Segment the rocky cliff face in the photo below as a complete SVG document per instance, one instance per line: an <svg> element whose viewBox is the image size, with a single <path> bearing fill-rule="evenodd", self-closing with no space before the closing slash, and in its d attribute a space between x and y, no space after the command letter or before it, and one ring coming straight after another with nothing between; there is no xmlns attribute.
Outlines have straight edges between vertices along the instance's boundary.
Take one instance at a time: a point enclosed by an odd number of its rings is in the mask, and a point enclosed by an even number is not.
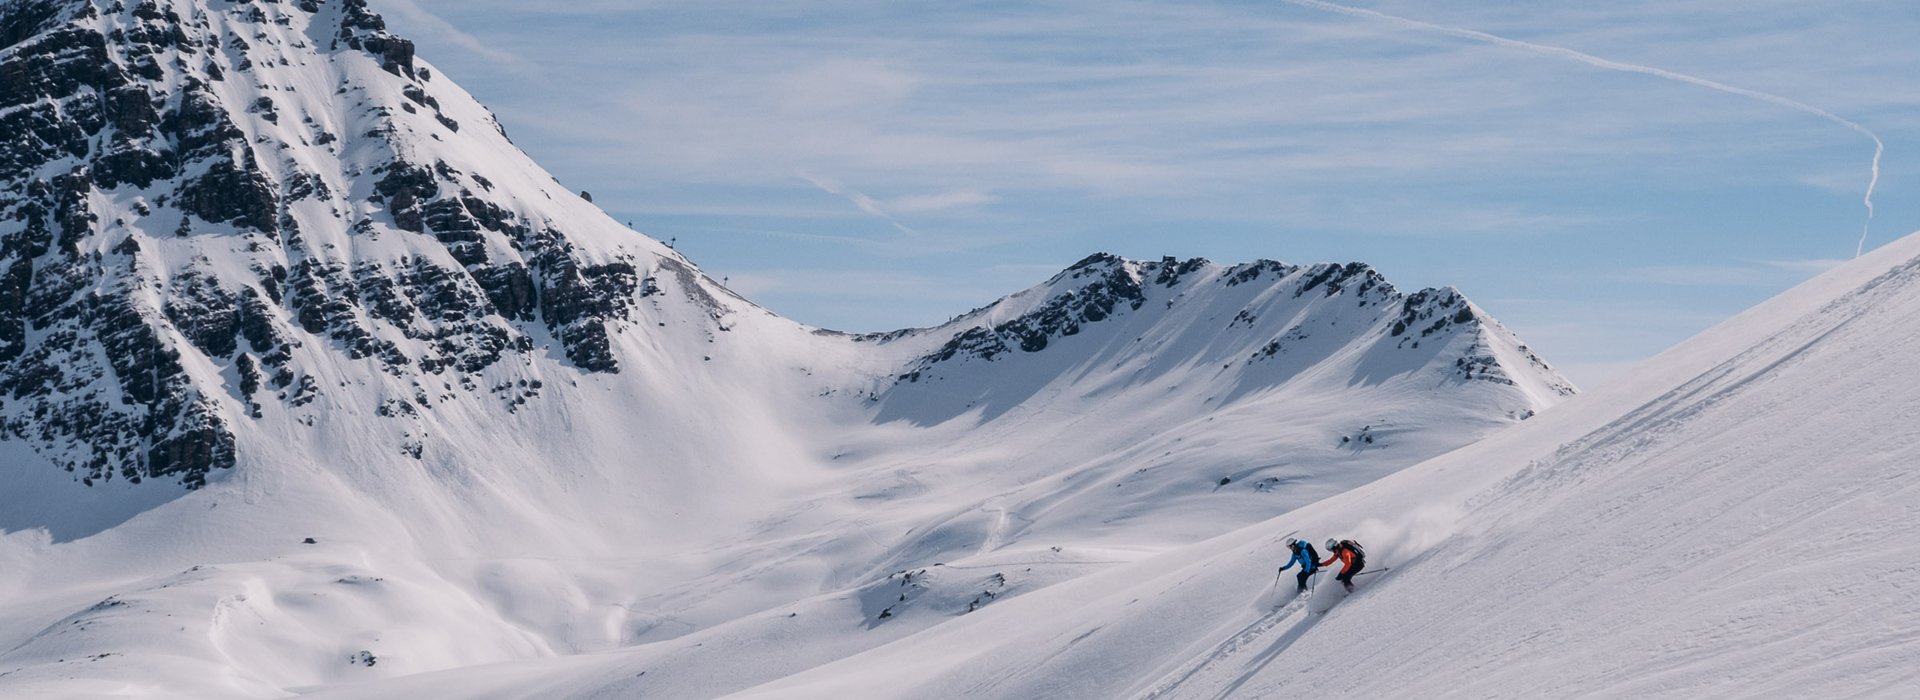
<svg viewBox="0 0 1920 700"><path fill-rule="evenodd" d="M662 268L670 272L656 287L678 283L684 264L654 243L591 215L508 143L493 117L414 58L412 43L392 35L362 0L217 2L13 0L0 6L0 288L0 426L9 438L29 441L83 481L165 479L193 486L235 463L233 424L261 416L266 405L297 407L335 389L310 366L323 355L367 361L416 387L397 410L426 410L440 393L489 391L477 377L549 342L581 372L619 372L609 326L630 317L640 289ZM539 391L519 378L508 406Z"/></svg>

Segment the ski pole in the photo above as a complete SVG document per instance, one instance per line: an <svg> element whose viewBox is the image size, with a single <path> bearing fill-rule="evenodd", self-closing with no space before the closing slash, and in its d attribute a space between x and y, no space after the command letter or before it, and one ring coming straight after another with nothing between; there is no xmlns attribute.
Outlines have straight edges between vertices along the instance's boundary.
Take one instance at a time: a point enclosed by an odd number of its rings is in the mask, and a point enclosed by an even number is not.
<svg viewBox="0 0 1920 700"><path fill-rule="evenodd" d="M1391 566L1378 569L1370 570L1355 574L1354 577L1380 573L1391 570Z"/></svg>

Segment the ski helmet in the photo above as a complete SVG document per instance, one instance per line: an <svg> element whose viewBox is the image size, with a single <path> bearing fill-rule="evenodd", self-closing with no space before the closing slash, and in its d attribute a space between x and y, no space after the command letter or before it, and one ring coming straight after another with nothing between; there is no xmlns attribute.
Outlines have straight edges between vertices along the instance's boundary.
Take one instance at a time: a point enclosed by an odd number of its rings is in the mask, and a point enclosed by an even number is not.
<svg viewBox="0 0 1920 700"><path fill-rule="evenodd" d="M1288 537L1285 541L1285 545L1290 548L1297 546L1300 541L1298 538Z"/></svg>
<svg viewBox="0 0 1920 700"><path fill-rule="evenodd" d="M1325 543L1326 549L1333 550L1338 548L1338 540L1333 538L1329 538Z"/></svg>

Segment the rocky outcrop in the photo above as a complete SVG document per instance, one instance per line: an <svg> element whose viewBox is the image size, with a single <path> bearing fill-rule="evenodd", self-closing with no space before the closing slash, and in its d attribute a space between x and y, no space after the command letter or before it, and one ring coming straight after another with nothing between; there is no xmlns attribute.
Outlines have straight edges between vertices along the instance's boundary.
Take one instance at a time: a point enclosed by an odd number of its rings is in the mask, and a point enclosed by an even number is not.
<svg viewBox="0 0 1920 700"><path fill-rule="evenodd" d="M368 362L402 383L486 394L500 381L481 377L517 355L536 352L534 337L553 338L571 365L583 372L619 372L613 338L632 323L641 281L661 262L588 251L573 243L564 223L513 204L515 198L547 199L545 192L503 192L484 174L419 154L414 144L458 135L447 93L364 0L216 3L199 0L144 0L110 3L0 0L0 432L33 445L81 482L162 480L196 487L234 464L238 423L307 407L337 384L314 379L316 361ZM306 100L282 68L317 66L339 79L323 101ZM523 379L499 399L511 408L538 396ZM349 242L407 236L396 255Z"/></svg>

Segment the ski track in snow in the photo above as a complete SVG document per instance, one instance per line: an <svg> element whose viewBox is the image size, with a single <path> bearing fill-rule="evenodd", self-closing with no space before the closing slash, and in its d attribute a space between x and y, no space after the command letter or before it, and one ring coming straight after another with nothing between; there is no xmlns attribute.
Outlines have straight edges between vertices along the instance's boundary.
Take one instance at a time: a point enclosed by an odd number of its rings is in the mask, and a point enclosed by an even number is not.
<svg viewBox="0 0 1920 700"><path fill-rule="evenodd" d="M1197 654L1184 670L1140 697L1145 700L1173 697L1198 675L1226 662L1242 648L1259 640L1274 628L1294 619L1297 613L1305 612L1306 601L1304 593L1301 598L1287 603L1256 619L1204 653ZM1253 673L1266 664L1302 633L1310 618L1301 615L1293 627L1251 663L1243 665L1249 669L1218 695L1223 697Z"/></svg>

